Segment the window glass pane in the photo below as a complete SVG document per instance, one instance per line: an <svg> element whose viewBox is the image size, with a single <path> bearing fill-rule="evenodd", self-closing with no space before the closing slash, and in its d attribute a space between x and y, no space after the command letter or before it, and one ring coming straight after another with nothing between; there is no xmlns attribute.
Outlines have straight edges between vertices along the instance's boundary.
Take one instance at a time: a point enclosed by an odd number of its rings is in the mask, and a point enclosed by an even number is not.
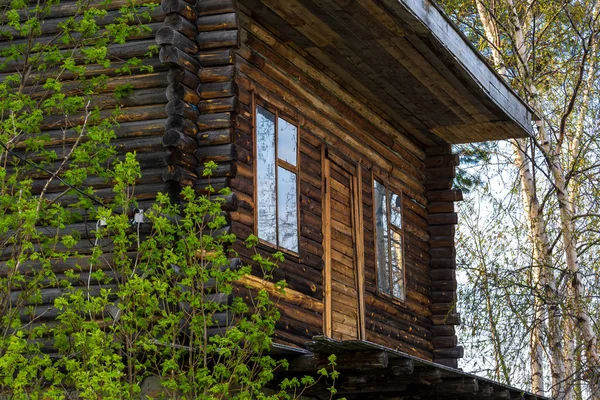
<svg viewBox="0 0 600 400"><path fill-rule="evenodd" d="M278 171L278 213L279 235L279 246L298 253L298 229L296 185L296 174L293 173L279 166Z"/></svg>
<svg viewBox="0 0 600 400"><path fill-rule="evenodd" d="M279 159L283 160L295 166L296 165L297 151L297 130L296 126L278 117L278 155Z"/></svg>
<svg viewBox="0 0 600 400"><path fill-rule="evenodd" d="M403 254L402 235L394 230L391 230L391 239L390 241L391 251L392 295L399 299L404 300L404 285Z"/></svg>
<svg viewBox="0 0 600 400"><path fill-rule="evenodd" d="M378 282L379 290L385 293L390 293L389 255L388 252L388 232L387 209L387 203L386 188L377 181L374 181L374 204L376 223L376 246L377 260Z"/></svg>
<svg viewBox="0 0 600 400"><path fill-rule="evenodd" d="M395 226L401 229L402 227L402 210L401 206L402 206L401 196L394 193L390 191L390 222Z"/></svg>
<svg viewBox="0 0 600 400"><path fill-rule="evenodd" d="M277 234L276 219L276 181L275 168L276 164L275 155L275 115L261 107L257 107L256 112L257 170L257 197L258 219L258 237L271 243L276 244Z"/></svg>

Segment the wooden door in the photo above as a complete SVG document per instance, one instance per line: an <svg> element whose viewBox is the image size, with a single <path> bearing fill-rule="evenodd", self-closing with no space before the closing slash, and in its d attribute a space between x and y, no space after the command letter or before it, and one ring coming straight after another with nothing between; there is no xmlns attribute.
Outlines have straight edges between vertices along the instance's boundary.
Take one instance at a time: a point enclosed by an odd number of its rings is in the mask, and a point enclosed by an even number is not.
<svg viewBox="0 0 600 400"><path fill-rule="evenodd" d="M364 315L362 303L363 278L362 267L362 234L359 230L362 226L360 217L359 180L356 173L359 168L339 158L329 155L325 163L325 186L326 190L325 217L325 333L334 339L347 340L364 338Z"/></svg>

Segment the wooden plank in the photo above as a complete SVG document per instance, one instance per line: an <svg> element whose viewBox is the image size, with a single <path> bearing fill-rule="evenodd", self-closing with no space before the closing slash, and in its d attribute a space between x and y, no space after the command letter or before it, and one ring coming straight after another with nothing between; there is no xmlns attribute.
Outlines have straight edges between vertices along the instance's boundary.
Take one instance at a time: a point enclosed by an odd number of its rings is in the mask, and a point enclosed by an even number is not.
<svg viewBox="0 0 600 400"><path fill-rule="evenodd" d="M333 333L332 328L332 308L331 304L332 300L332 288L331 284L332 262L331 239L331 220L329 208L329 205L331 201L331 190L329 184L331 180L329 176L330 167L329 165L329 161L325 156L325 149L323 146L321 150L323 163L322 166L322 174L325 180L324 189L325 195L323 205L323 231L325 232L325 236L323 244L325 265L324 276L325 285L324 294L325 311L324 316L324 334L332 338Z"/></svg>

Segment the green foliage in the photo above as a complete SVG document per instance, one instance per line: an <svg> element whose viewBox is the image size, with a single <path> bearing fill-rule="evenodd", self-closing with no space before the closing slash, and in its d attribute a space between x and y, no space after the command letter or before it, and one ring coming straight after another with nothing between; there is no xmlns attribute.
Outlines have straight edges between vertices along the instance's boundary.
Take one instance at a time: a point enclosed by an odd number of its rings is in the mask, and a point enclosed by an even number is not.
<svg viewBox="0 0 600 400"><path fill-rule="evenodd" d="M228 191L200 196L191 188L184 189L176 204L168 196L158 193L151 209L140 211L134 189L142 174L135 153L122 154L112 145L120 117L119 100L133 94L133 84L111 86L116 102L93 103L99 93L107 91L114 76L153 71L141 58L132 57L116 68L109 49L149 32L150 11L157 5L131 2L108 15L106 4L84 0L67 4L76 8L72 15L46 25L44 21L60 2L56 0L34 3L14 0L5 8L5 17L0 22L0 34L9 41L0 43L1 68L0 89L0 397L19 399L61 399L75 397L86 399L136 399L143 395L164 398L239 399L296 399L310 386L336 381L335 358L331 357L329 368L318 371L317 377L289 378L277 385L276 373L287 368L287 361L269 356L279 311L266 289L246 289L239 280L251 272L250 266L230 267L236 237L227 233L222 204ZM285 291L285 282L269 283L283 255L278 252L268 259L256 254L252 264L271 290ZM142 392L142 384L156 378L160 389L155 393ZM146 58L156 55L158 46L149 46ZM209 177L217 164L208 163L204 174ZM258 242L255 236L245 242L251 248ZM245 290L248 302L235 294Z"/></svg>

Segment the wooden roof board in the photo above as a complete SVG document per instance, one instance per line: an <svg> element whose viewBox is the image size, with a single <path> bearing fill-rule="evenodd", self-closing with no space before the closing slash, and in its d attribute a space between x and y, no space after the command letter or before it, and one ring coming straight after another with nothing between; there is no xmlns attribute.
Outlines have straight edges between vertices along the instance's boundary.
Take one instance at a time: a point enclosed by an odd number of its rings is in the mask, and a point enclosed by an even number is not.
<svg viewBox="0 0 600 400"><path fill-rule="evenodd" d="M459 30L439 8L432 0L380 0L385 4L417 32L422 35L432 36L456 61L464 69L464 73L470 75L486 93L488 97L492 100L517 123L521 126L524 131L521 136L525 136L532 131L531 121L534 116L533 111L508 85L491 67L482 56L462 34Z"/></svg>

